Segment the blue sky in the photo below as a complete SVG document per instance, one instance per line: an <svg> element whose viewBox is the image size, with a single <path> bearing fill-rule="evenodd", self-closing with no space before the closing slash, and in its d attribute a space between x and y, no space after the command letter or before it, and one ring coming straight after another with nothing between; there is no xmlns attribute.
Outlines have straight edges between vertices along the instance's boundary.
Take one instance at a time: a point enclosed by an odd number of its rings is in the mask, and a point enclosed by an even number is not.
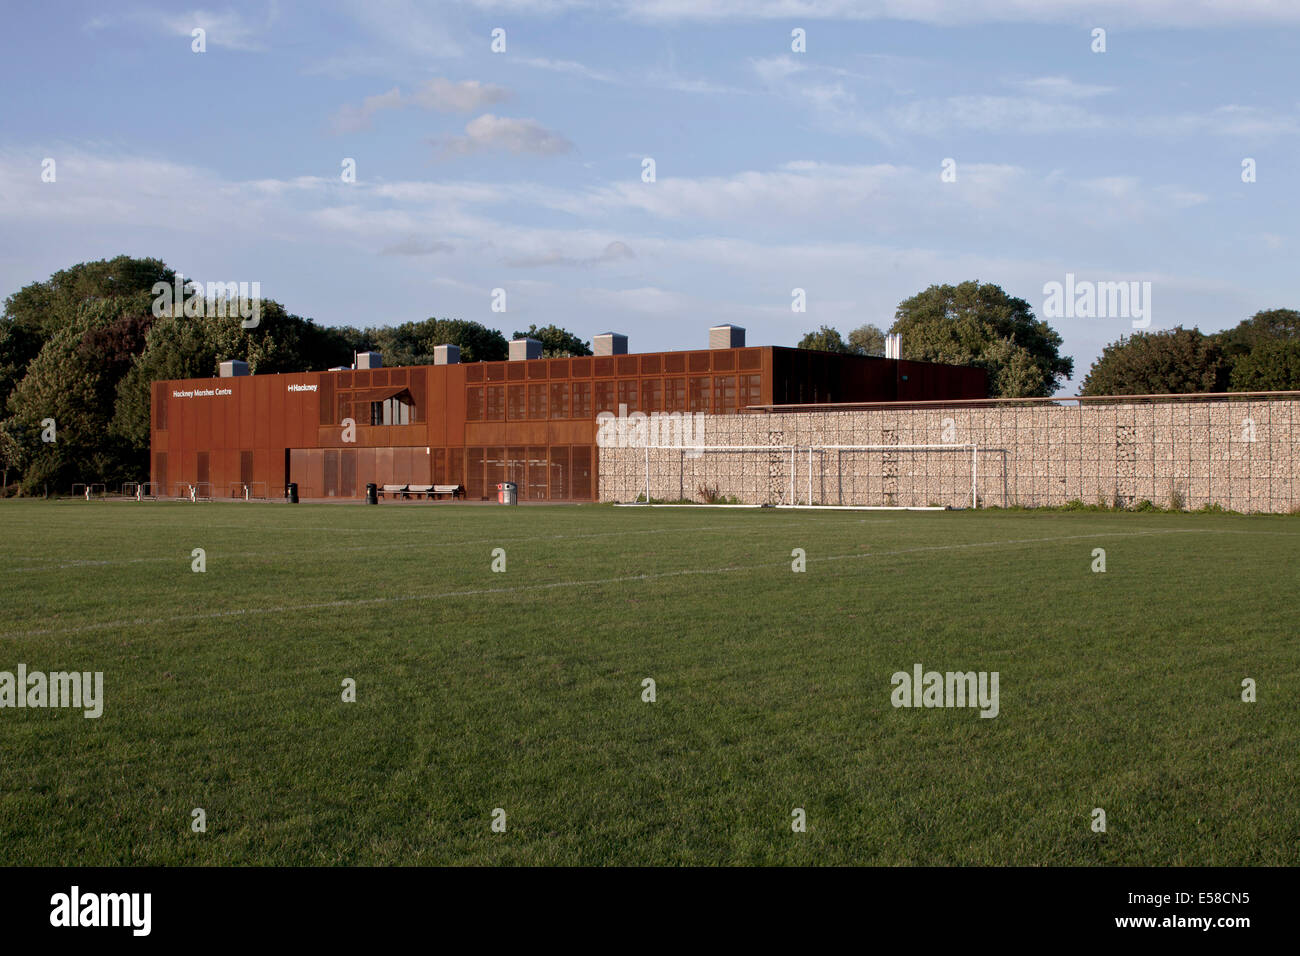
<svg viewBox="0 0 1300 956"><path fill-rule="evenodd" d="M1300 3L1269 0L859 0L648 0L596 3L532 0L438 3L368 1L211 6L57 3L9 5L0 39L0 290L5 294L75 262L124 254L156 256L198 281L260 281L263 293L326 325L392 324L434 316L474 319L506 332L554 321L584 336L622 330L635 350L703 347L709 324L745 325L751 344L790 344L816 326L890 325L897 302L931 284L975 279L998 283L1042 312L1045 285L1072 273L1084 281L1151 281L1151 329L1196 325L1207 332L1233 325L1262 308L1299 307L1296 230L1300 157ZM1103 345L1132 330L1128 318L1051 319L1077 363L1072 393ZM792 289L806 290L807 312L791 312ZM495 288L506 289L506 313L490 311ZM191 51L194 28L206 30L206 53ZM340 180L344 158L356 160L356 182ZM1243 159L1255 159L1258 180L1242 182ZM1106 52L1092 52L1094 28L1106 29ZM806 31L806 52L791 51L793 29ZM656 181L642 182L643 158L655 159ZM43 159L55 159L56 181L41 181ZM946 158L956 161L956 181L940 179ZM505 52L489 48L496 28L505 31Z"/></svg>

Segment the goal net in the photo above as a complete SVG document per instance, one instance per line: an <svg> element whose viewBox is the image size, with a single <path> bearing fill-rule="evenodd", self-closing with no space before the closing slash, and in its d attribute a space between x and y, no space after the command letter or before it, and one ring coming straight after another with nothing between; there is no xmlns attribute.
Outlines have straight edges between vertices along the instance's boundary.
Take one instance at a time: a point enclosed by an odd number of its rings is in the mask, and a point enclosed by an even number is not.
<svg viewBox="0 0 1300 956"><path fill-rule="evenodd" d="M613 476L627 498L655 503L694 502L804 507L887 508L971 508L979 505L979 448L974 444L912 445L714 446L651 446L635 451L641 459L634 470L628 457L622 475Z"/></svg>

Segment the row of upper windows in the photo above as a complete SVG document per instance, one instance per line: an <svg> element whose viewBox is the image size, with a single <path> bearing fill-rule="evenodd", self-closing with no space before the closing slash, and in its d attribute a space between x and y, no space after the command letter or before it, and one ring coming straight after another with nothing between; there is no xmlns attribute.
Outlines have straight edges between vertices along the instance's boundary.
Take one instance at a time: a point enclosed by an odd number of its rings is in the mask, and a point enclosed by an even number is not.
<svg viewBox="0 0 1300 956"><path fill-rule="evenodd" d="M468 363L465 367L468 383L519 381L545 379L602 377L758 370L761 366L761 347L736 350L724 349L705 351L642 354L555 359L538 359L525 361Z"/></svg>
<svg viewBox="0 0 1300 956"><path fill-rule="evenodd" d="M467 421L488 421L552 419L590 419L602 411L618 412L620 406L626 406L626 411L727 413L761 402L761 375L754 374L585 382L560 382L520 385L467 386Z"/></svg>

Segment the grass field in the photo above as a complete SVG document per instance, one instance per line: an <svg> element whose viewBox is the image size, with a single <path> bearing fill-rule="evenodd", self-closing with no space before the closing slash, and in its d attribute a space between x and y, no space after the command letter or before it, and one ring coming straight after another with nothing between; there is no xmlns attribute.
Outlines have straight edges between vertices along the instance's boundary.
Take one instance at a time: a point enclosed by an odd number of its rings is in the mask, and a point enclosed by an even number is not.
<svg viewBox="0 0 1300 956"><path fill-rule="evenodd" d="M0 709L0 864L1300 864L1300 644L1297 640L1300 518L1280 516L1072 513L882 513L524 507L18 502L0 502L0 671L103 671L106 701L99 720L68 709ZM894 709L891 674L924 668L1000 672L1000 715L983 720L974 709ZM1259 702L1242 703L1241 681L1256 679ZM207 833L191 832L191 809L207 811ZM807 833L791 832L792 809L807 811ZM792 573L793 548L806 549L807 572ZM1107 832L1092 832L1092 809L1105 809ZM506 572L491 571L492 549L506 550ZM507 832L491 831L493 809L506 810ZM343 679L356 680L357 702L342 702ZM1106 549L1106 573L1092 572L1094 548ZM206 572L191 570L193 548L206 550ZM642 702L645 677L657 681L657 701Z"/></svg>

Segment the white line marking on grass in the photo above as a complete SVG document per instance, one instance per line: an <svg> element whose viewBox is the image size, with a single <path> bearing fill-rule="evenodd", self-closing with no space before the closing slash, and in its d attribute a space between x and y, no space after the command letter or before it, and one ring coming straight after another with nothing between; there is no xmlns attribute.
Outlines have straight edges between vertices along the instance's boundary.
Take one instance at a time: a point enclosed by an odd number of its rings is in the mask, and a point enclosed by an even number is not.
<svg viewBox="0 0 1300 956"><path fill-rule="evenodd" d="M398 545L365 545L330 549L329 553L385 552L403 549L424 549L541 541L590 539L595 538L678 533L737 532L736 526L712 526L700 528L667 528L582 534L565 534L515 537L497 537L456 541L435 540ZM100 567L178 561L177 557L173 555L115 560L85 560L46 565L15 568L0 568L0 574L31 573L90 567ZM220 559L245 558L259 558L273 556L315 555L322 552L319 546L314 548L292 551L281 549L262 552L243 552L223 553L210 551L208 556ZM801 523L791 522L781 525L767 524L761 530L768 530L780 527L803 527ZM372 536L380 532L371 531Z"/></svg>
<svg viewBox="0 0 1300 956"><path fill-rule="evenodd" d="M187 621L212 620L342 608L532 592L575 587L594 587L698 575L760 570L789 567L786 561L743 566L735 565L703 569L688 569L595 579L502 587L319 602L261 608L234 609L163 617L133 619L58 628L0 634L0 639L57 635L118 628L155 626ZM1041 538L1018 539L920 547L880 552L863 552L808 559L810 563L899 556L921 553L1030 544L1056 543L1070 540L1191 534L1242 533L1212 529L1169 529L1137 532L1110 532Z"/></svg>

